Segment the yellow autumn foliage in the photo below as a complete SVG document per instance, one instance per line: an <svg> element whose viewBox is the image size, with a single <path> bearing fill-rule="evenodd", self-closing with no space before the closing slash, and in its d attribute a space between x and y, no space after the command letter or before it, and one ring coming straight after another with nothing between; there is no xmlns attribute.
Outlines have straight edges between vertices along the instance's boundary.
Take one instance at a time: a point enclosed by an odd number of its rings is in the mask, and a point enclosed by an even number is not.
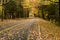
<svg viewBox="0 0 60 40"><path fill-rule="evenodd" d="M0 6L0 16L2 12L2 6Z"/></svg>

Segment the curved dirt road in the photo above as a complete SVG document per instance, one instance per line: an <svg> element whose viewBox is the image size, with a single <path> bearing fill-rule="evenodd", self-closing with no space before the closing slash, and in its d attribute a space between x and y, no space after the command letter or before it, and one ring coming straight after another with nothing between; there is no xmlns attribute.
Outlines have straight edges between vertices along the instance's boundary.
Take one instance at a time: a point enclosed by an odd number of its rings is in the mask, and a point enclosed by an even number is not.
<svg viewBox="0 0 60 40"><path fill-rule="evenodd" d="M28 39L30 34L30 30L32 29L34 25L37 21L37 19L27 19L22 21L21 21L12 25L10 24L12 26L5 25L9 28L6 28L0 31L0 40L30 40ZM31 38L30 37L30 39L31 39Z"/></svg>
<svg viewBox="0 0 60 40"><path fill-rule="evenodd" d="M60 27L57 27L57 26L53 24L48 21L42 19L36 18L30 18L32 19L27 19L16 22L13 24L12 22L12 26L10 23L8 26L8 24L4 27L8 27L3 29L0 31L0 40L59 40L60 38L60 30L59 32L60 28ZM9 25L10 25L10 26L9 27Z"/></svg>

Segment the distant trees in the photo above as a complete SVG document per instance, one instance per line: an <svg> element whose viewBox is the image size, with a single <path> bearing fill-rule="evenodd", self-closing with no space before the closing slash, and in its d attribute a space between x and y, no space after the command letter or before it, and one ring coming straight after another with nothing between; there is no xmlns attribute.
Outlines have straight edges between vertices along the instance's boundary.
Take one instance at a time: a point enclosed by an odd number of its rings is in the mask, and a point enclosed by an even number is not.
<svg viewBox="0 0 60 40"><path fill-rule="evenodd" d="M9 19L13 18L11 19L18 18L22 18L29 17L29 9L27 9L23 8L22 2L24 1L22 0L17 1L20 3L18 3L16 2L11 0L10 2L4 5L4 19L8 19L11 18Z"/></svg>
<svg viewBox="0 0 60 40"><path fill-rule="evenodd" d="M37 8L41 11L42 15L42 18L45 19L55 21L59 21L60 17L59 19L59 3L52 3L48 5L41 5Z"/></svg>
<svg viewBox="0 0 60 40"><path fill-rule="evenodd" d="M24 8L24 18L28 18L29 16L29 10L30 12L29 8Z"/></svg>
<svg viewBox="0 0 60 40"><path fill-rule="evenodd" d="M4 14L5 16L3 17L8 18L8 17L11 18L15 18L15 14L17 7L16 9L16 5L14 1L11 1L5 5L4 6Z"/></svg>
<svg viewBox="0 0 60 40"><path fill-rule="evenodd" d="M24 12L25 8L24 10L23 7L21 3L23 1L18 1L20 2L19 5L14 1L10 1L10 2L4 5L4 17L5 19L10 18L14 19L15 18L23 18L24 16ZM25 14L27 15L29 14ZM27 11L28 11L28 10L27 9ZM28 17L29 16L27 16L27 17Z"/></svg>
<svg viewBox="0 0 60 40"><path fill-rule="evenodd" d="M24 14L23 12L23 10L24 12L23 7L21 3L20 4L15 7L17 7L16 12L16 17L19 18L21 17L22 19Z"/></svg>

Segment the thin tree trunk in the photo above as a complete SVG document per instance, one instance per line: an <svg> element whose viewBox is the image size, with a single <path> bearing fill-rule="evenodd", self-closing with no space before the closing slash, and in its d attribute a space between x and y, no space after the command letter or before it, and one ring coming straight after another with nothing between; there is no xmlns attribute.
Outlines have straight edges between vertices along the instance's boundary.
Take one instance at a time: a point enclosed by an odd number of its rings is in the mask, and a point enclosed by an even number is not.
<svg viewBox="0 0 60 40"><path fill-rule="evenodd" d="M44 16L44 11L42 7L42 18L45 19Z"/></svg>

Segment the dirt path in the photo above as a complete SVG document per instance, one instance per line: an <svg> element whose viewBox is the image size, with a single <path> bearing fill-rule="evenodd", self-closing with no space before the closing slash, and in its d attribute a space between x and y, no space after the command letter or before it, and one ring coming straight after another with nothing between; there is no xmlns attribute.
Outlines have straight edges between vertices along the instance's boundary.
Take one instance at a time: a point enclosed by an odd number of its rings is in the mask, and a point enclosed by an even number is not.
<svg viewBox="0 0 60 40"><path fill-rule="evenodd" d="M60 27L57 26L49 22L42 19L34 18L32 19L28 19L16 22L15 25L12 26L1 31L0 32L0 40L60 40L59 37L60 39L60 30L59 32L60 28ZM12 22L12 24L13 24L13 23Z"/></svg>
<svg viewBox="0 0 60 40"><path fill-rule="evenodd" d="M22 40L22 39L25 39L26 40L27 39L27 37L28 36L27 33L28 33L28 29L30 29L34 23L35 21L35 19L27 19L27 20L24 20L20 22L19 23L9 28L7 28L1 31L0 31L0 40L13 40L13 39L16 39L17 40L17 38ZM20 39L19 36L17 36L17 35L22 35ZM24 35L23 34L22 32L24 32ZM24 38L23 36L25 36ZM16 35L16 37L15 36ZM18 37L16 38L16 37ZM12 38L14 38L12 39ZM8 37L8 38L7 37ZM10 38L11 37L11 38ZM15 37L15 38L14 37ZM23 37L23 38L22 37Z"/></svg>

